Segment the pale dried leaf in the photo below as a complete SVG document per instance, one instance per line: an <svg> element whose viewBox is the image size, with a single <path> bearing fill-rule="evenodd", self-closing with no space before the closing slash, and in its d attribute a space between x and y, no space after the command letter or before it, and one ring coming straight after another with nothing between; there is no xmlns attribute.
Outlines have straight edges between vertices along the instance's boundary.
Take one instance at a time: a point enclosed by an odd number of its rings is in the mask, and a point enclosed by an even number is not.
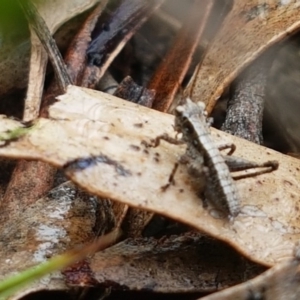
<svg viewBox="0 0 300 300"><path fill-rule="evenodd" d="M298 160L216 130L211 131L217 142L227 143L232 142L237 146L236 156L261 163L270 160L278 160L280 164L278 171L237 182L242 211L232 222L222 218L213 207L203 208L202 203L191 186L188 173L184 165L180 165L175 177L176 184L164 191L160 188L166 184L174 165L185 150L185 146L177 146L162 142L158 148L145 148L141 141L148 141L163 133L175 136L173 125L174 120L173 116L158 112L97 91L70 86L67 94L59 97L60 101L50 108L50 119L40 119L35 126L28 134L16 141L11 141L7 146L0 148L0 155L8 157L36 159L40 159L60 167L69 164L65 171L72 180L92 193L119 201L132 206L156 212L192 226L232 245L248 257L263 264L271 265L291 257L293 248L300 236L300 227L298 223L299 209L296 201L300 191L298 186L300 164ZM88 159L81 161L70 163L77 158Z"/></svg>
<svg viewBox="0 0 300 300"><path fill-rule="evenodd" d="M240 71L244 68L268 47L287 36L298 29L300 25L299 14L300 0L283 1L273 0L264 1L258 0L236 0L230 13L228 14L202 62L196 70L187 88L186 93L195 101L204 101L207 105L207 110L210 112L226 87L230 84Z"/></svg>
<svg viewBox="0 0 300 300"><path fill-rule="evenodd" d="M34 2L39 12L45 21L51 33L53 33L63 24L68 20L90 8L100 0L62 0L64 1L58 0L47 1L41 0L35 0Z"/></svg>

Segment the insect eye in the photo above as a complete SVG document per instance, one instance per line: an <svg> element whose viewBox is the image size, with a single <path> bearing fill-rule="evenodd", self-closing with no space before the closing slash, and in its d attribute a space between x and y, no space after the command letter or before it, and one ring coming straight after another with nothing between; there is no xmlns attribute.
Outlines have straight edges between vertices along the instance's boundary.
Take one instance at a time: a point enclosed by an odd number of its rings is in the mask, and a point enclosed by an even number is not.
<svg viewBox="0 0 300 300"><path fill-rule="evenodd" d="M183 123L186 123L188 119L186 118L188 117L182 116L181 118Z"/></svg>
<svg viewBox="0 0 300 300"><path fill-rule="evenodd" d="M187 134L191 133L190 129L188 127L184 127L184 133Z"/></svg>

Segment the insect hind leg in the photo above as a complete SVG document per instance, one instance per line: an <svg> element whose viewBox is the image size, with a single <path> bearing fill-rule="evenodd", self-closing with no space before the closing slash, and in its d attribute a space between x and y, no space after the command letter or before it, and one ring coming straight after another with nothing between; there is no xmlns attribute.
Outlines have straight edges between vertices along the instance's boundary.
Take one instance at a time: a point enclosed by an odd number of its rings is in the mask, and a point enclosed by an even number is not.
<svg viewBox="0 0 300 300"><path fill-rule="evenodd" d="M175 163L173 168L169 176L168 183L161 187L161 188L162 191L166 191L170 185L175 185L175 181L174 178L177 171L177 169L179 165L178 163Z"/></svg>
<svg viewBox="0 0 300 300"><path fill-rule="evenodd" d="M235 172L247 170L252 169L261 169L250 173L247 173L236 176L233 177L234 180L238 180L256 176L274 171L278 168L278 161L269 161L262 163L258 163L239 158L228 156L224 156L225 161L229 168L230 172Z"/></svg>

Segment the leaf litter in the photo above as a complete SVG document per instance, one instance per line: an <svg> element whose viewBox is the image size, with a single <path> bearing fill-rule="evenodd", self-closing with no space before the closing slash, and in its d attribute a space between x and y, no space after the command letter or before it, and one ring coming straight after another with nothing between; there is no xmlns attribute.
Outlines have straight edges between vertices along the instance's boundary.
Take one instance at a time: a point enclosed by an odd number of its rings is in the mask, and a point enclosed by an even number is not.
<svg viewBox="0 0 300 300"><path fill-rule="evenodd" d="M259 0L253 0L249 1L233 1L233 7L225 19L220 29L213 39L205 56L196 69L192 78L186 90L186 94L195 101L205 101L209 114L224 91L244 68L248 65L264 51L271 46L298 30L300 25L298 16L299 10L299 0L284 1L270 0L265 1Z"/></svg>
<svg viewBox="0 0 300 300"><path fill-rule="evenodd" d="M150 112L141 111L136 107L128 110L134 115L141 113L143 122L134 124L136 128L131 128L128 136L124 136L128 131L125 126L129 120L122 122L122 118L114 117L111 123L101 115L101 119L91 111L95 108L88 105L90 111L83 110L82 116L69 119L66 113L62 112L63 117L49 115L52 119L50 123L42 119L37 122L38 131L32 130L27 133L19 130L14 131L17 135L14 141L8 141L7 146L12 147L27 139L32 147L36 147L39 134L44 132L57 134L55 129L62 129L61 139L56 142L61 143L60 149L54 145L53 138L51 145L50 139L45 142L45 147L38 147L38 150L29 149L28 151L24 149L8 154L9 157L26 157L43 160L65 169L66 173L87 190L103 196L109 194L115 199L127 204L147 209L154 212L161 212L165 215L184 222L213 236L224 240L252 259L267 265L271 265L288 257L293 257L291 250L297 238L297 206L293 206L294 199L298 193L296 185L298 177L291 173L298 171L298 165L296 161L267 149L244 142L222 133L214 132L216 140L223 142L227 140L231 142L234 140L238 147L237 155L250 160L261 161L275 159L280 160L280 167L276 174L269 174L255 178L251 178L237 184L242 201L243 213L231 224L226 223L213 208L203 209L201 200L181 188L189 188L194 191L188 181L188 177L184 166L180 168L174 185L169 189L174 189L173 194L185 193L187 204L183 205L184 214L180 215L178 209L172 209L171 205L180 207L184 201L170 200L172 195L163 195L161 199L166 199L169 206L157 204L153 196L148 192L142 195L137 192L139 181L146 181L147 175L139 170L146 168L162 168L165 181L160 178L160 184L167 181L166 173L170 174L171 166L184 151L184 146L169 147L162 142L161 149L147 149L141 148L148 157L152 155L153 161L149 159L139 159L133 160L142 164L140 169L133 167L124 156L128 154L135 155L133 151L139 152L138 146L124 142L126 139L140 142L141 138L151 139L163 132L162 128L154 128L154 133L144 125L149 122L149 118L143 117ZM105 136L101 135L107 144L111 143L111 148L118 148L109 153L109 145L104 146L104 151L96 142L94 146L83 148L91 141L87 138L98 139L98 132L107 132ZM207 223L197 221L194 212L190 221L186 209L191 201L194 210L200 210L199 214ZM52 145L57 150L62 150L66 143L72 151L69 156L65 154L58 157L50 150ZM152 186L152 181L157 182L154 177L146 183L151 187L149 191L162 195L161 190L156 185ZM174 135L173 129L169 126L173 121L168 116L165 123L168 127L163 131ZM110 178L117 178L114 182L116 191L110 186L102 185ZM274 248L277 252L268 257L272 244L276 246L283 242L282 249ZM126 184L132 189L134 198L130 199L130 193L124 193ZM133 185L128 184L127 178L122 181L117 179L122 177L131 177L135 181ZM259 237L268 243L266 249L257 241ZM128 109L118 103L114 109L121 109L127 113ZM80 137L76 137L77 133L74 124L76 119ZM9 125L11 120L3 118L2 122ZM164 117L160 116L160 120L155 124L162 124ZM63 138L75 140L73 144L69 140L61 142ZM134 131L140 127L140 136ZM79 152L85 149L83 153L88 155L83 157ZM99 182L95 184L96 176L100 177ZM34 143L31 143L29 136L33 137ZM89 184L86 176L93 180ZM272 207L273 203L278 203L278 207ZM254 233L248 233L253 226ZM154 116L149 114L151 123ZM254 157L264 153L263 157ZM281 231L283 237L277 237ZM23 126L17 122L16 127ZM167 150L171 156L164 154ZM100 176L105 169L107 173ZM220 224L225 227L222 232ZM101 149L100 153L93 148ZM80 151L76 152L76 144ZM271 241L267 240L270 233ZM224 238L220 237L226 231ZM114 131L115 124L119 125ZM115 99L108 99L114 103ZM261 234L255 236L256 231ZM81 101L77 99L76 105ZM258 243L261 247L256 249ZM97 109L100 104L96 103ZM46 157L50 153L51 157Z"/></svg>
<svg viewBox="0 0 300 300"><path fill-rule="evenodd" d="M70 182L68 182L58 186L50 191L49 193L31 205L22 206L22 202L13 210L8 206L2 209L0 215L1 228L0 253L1 270L0 279L2 280L7 277L22 271L45 261L51 257L64 252L70 249L71 245L74 247L85 243L94 239L93 229L96 223L97 202L96 197L90 196L81 191ZM66 290L67 288L62 276L59 272L55 272L38 281L14 295L12 299L18 299L22 296L31 292L45 289L52 290Z"/></svg>
<svg viewBox="0 0 300 300"><path fill-rule="evenodd" d="M242 212L231 222L220 217L213 207L203 208L201 199L197 196L191 186L188 173L184 166L179 166L175 179L175 184L165 191L160 188L167 182L171 171L174 165L185 150L185 145L177 146L162 142L159 147L152 149L143 147L142 141L150 140L163 133L175 137L173 126L174 120L173 116L154 111L103 93L73 86L69 86L67 93L59 97L60 101L49 108L50 119L39 119L33 130L17 140L0 149L0 155L12 158L41 159L65 170L66 175L77 184L86 190L96 195L113 199L132 206L158 213L189 225L220 240L227 242L247 257L261 264L270 266L292 257L294 244L299 240L298 210L295 200L299 192L297 182L299 178L299 161L295 159L213 129L212 134L217 143L234 143L237 147L236 156L253 161L261 162L269 160L277 160L280 164L279 169L275 172L236 182L241 204ZM4 118L2 123L16 122Z"/></svg>

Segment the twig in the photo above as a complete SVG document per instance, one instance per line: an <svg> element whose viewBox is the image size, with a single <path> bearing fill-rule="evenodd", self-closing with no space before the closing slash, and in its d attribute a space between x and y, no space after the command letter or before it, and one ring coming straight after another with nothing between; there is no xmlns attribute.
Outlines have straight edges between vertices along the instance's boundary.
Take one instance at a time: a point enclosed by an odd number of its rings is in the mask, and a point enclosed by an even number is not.
<svg viewBox="0 0 300 300"><path fill-rule="evenodd" d="M83 24L81 28L76 35L71 43L67 52L65 56L65 62L67 66L68 71L72 80L75 85L84 86L81 79L84 70L86 66L86 53L88 48L91 41L91 35L97 23L97 22L101 15L107 4L108 0L101 0L91 13Z"/></svg>
<svg viewBox="0 0 300 300"><path fill-rule="evenodd" d="M85 70L82 80L82 85L90 88L94 88L105 72L113 60L139 28L158 7L162 4L164 0L138 1L140 0L124 0L108 21L102 27L102 29L97 36L91 43L87 52L88 58L88 65Z"/></svg>
<svg viewBox="0 0 300 300"><path fill-rule="evenodd" d="M26 17L30 25L34 30L39 38L45 49L47 53L55 71L58 81L58 83L62 91L66 91L67 86L71 84L71 80L59 50L58 49L56 43L51 34L45 22L32 2L33 1L22 0L18 0L20 5L23 10Z"/></svg>
<svg viewBox="0 0 300 300"><path fill-rule="evenodd" d="M147 87L156 91L156 94L153 108L157 110L167 112L179 87L180 86L189 67L194 53L204 30L205 26L213 5L213 1L209 0L203 1L195 1L191 8L184 25L178 34L173 46L156 72Z"/></svg>
<svg viewBox="0 0 300 300"><path fill-rule="evenodd" d="M44 82L46 70L48 59L47 54L36 34L30 26L31 38L31 45L30 68L27 93L26 94L26 98L24 102L25 106L24 105L23 120L26 122L34 120L38 117L40 109L42 96L44 88Z"/></svg>
<svg viewBox="0 0 300 300"><path fill-rule="evenodd" d="M224 131L261 145L263 141L262 134L262 122L265 92L268 71L273 58L272 52L271 54L269 50L266 54L261 57L245 70L233 85L233 93L232 93L228 103L228 109L226 119L221 129Z"/></svg>

